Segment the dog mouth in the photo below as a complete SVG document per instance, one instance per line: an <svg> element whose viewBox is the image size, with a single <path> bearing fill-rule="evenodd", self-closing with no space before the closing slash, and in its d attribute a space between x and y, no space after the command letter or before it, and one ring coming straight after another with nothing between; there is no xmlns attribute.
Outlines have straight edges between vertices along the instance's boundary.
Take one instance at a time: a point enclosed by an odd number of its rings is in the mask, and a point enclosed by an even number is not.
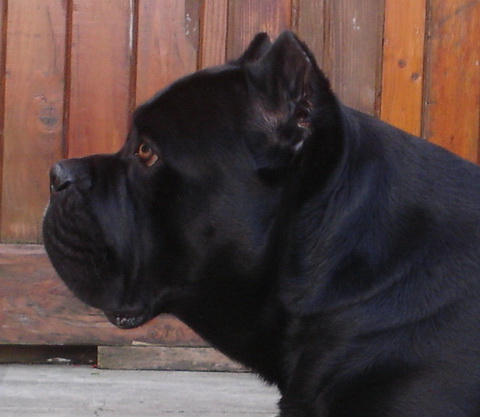
<svg viewBox="0 0 480 417"><path fill-rule="evenodd" d="M146 322L150 319L150 315L140 312L130 312L126 313L122 312L118 312L104 311L105 315L109 321L119 329L132 329L140 326Z"/></svg>

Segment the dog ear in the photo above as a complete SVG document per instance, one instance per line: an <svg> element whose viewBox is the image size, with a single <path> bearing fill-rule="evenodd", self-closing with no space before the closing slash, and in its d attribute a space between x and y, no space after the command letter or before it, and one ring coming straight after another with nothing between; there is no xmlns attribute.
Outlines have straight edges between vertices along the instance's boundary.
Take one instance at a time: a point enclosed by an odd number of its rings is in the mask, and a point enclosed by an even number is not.
<svg viewBox="0 0 480 417"><path fill-rule="evenodd" d="M248 63L253 62L261 58L270 48L272 44L269 36L265 33L258 33L254 38L241 56L232 63L243 66Z"/></svg>
<svg viewBox="0 0 480 417"><path fill-rule="evenodd" d="M262 131L267 140L262 143L250 143L250 148L254 150L254 155L261 168L265 168L269 163L278 166L291 162L293 156L302 149L306 141L311 135L314 127L313 123L315 108L322 107L325 102L334 97L330 90L329 82L318 67L312 54L308 49L292 32L286 31L281 34L265 54L259 59L246 66L247 76L255 113L253 117L253 123Z"/></svg>

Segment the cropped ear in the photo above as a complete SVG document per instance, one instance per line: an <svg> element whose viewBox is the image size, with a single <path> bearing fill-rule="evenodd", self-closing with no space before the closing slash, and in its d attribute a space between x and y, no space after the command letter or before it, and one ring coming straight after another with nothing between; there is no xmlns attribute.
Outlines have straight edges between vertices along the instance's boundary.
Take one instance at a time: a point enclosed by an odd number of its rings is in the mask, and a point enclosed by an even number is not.
<svg viewBox="0 0 480 417"><path fill-rule="evenodd" d="M250 62L253 62L261 58L270 48L272 44L269 36L265 33L258 33L254 38L241 56L232 63L242 66Z"/></svg>
<svg viewBox="0 0 480 417"><path fill-rule="evenodd" d="M281 34L266 53L259 59L246 66L249 87L255 110L254 122L265 134L268 142L260 143L250 143L250 147L253 151L260 168L266 168L270 163L273 167L290 163L292 159L303 147L306 141L312 135L314 110L326 96L333 97L328 81L316 64L315 59L304 43L299 40L292 32L286 31Z"/></svg>

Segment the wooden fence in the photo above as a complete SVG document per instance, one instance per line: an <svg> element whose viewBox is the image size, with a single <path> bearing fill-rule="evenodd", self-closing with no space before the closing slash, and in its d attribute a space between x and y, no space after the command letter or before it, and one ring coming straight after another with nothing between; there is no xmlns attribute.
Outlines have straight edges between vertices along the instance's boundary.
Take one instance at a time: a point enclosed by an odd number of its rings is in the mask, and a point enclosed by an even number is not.
<svg viewBox="0 0 480 417"><path fill-rule="evenodd" d="M0 56L0 96L1 242L40 242L41 217L48 198L48 169L58 158L113 151L120 147L127 132L130 113L135 106L178 77L202 67L213 65L238 55L256 32L267 31L273 38L284 29L292 28L310 45L344 103L376 115L396 125L442 145L473 161L478 161L480 74L480 2L469 0L91 0L2 0L0 4L1 23Z"/></svg>
<svg viewBox="0 0 480 417"><path fill-rule="evenodd" d="M0 0L0 243L0 313L0 344L129 344L134 342L203 347L204 342L183 325L169 317L158 318L139 329L120 331L109 324L95 310L85 307L68 292L53 271L40 245L32 246L24 243L41 243L41 218L48 199L48 172L52 163L61 158L117 150L125 139L132 109L176 78L200 68L221 63L240 54L256 32L267 31L273 38L285 29L292 29L309 44L341 99L348 105L378 116L395 125L443 146L475 162L479 160L480 79L480 1L461 0Z"/></svg>

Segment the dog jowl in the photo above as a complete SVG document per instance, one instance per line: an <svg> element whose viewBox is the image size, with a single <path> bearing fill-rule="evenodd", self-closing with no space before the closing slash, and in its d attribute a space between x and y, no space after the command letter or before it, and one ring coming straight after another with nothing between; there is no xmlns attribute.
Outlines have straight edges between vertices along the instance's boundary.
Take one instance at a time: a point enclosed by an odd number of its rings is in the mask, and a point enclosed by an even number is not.
<svg viewBox="0 0 480 417"><path fill-rule="evenodd" d="M118 153L59 161L51 170L51 200L44 222L44 241L53 265L71 290L84 302L104 311L110 322L121 328L133 328L164 312L176 315L219 349L278 386L282 396L279 407L281 417L479 417L480 404L480 169L440 148L339 103L309 49L290 32L283 33L273 44L265 34L258 34L241 57L222 66L199 71L176 82L136 110L125 145Z"/></svg>

